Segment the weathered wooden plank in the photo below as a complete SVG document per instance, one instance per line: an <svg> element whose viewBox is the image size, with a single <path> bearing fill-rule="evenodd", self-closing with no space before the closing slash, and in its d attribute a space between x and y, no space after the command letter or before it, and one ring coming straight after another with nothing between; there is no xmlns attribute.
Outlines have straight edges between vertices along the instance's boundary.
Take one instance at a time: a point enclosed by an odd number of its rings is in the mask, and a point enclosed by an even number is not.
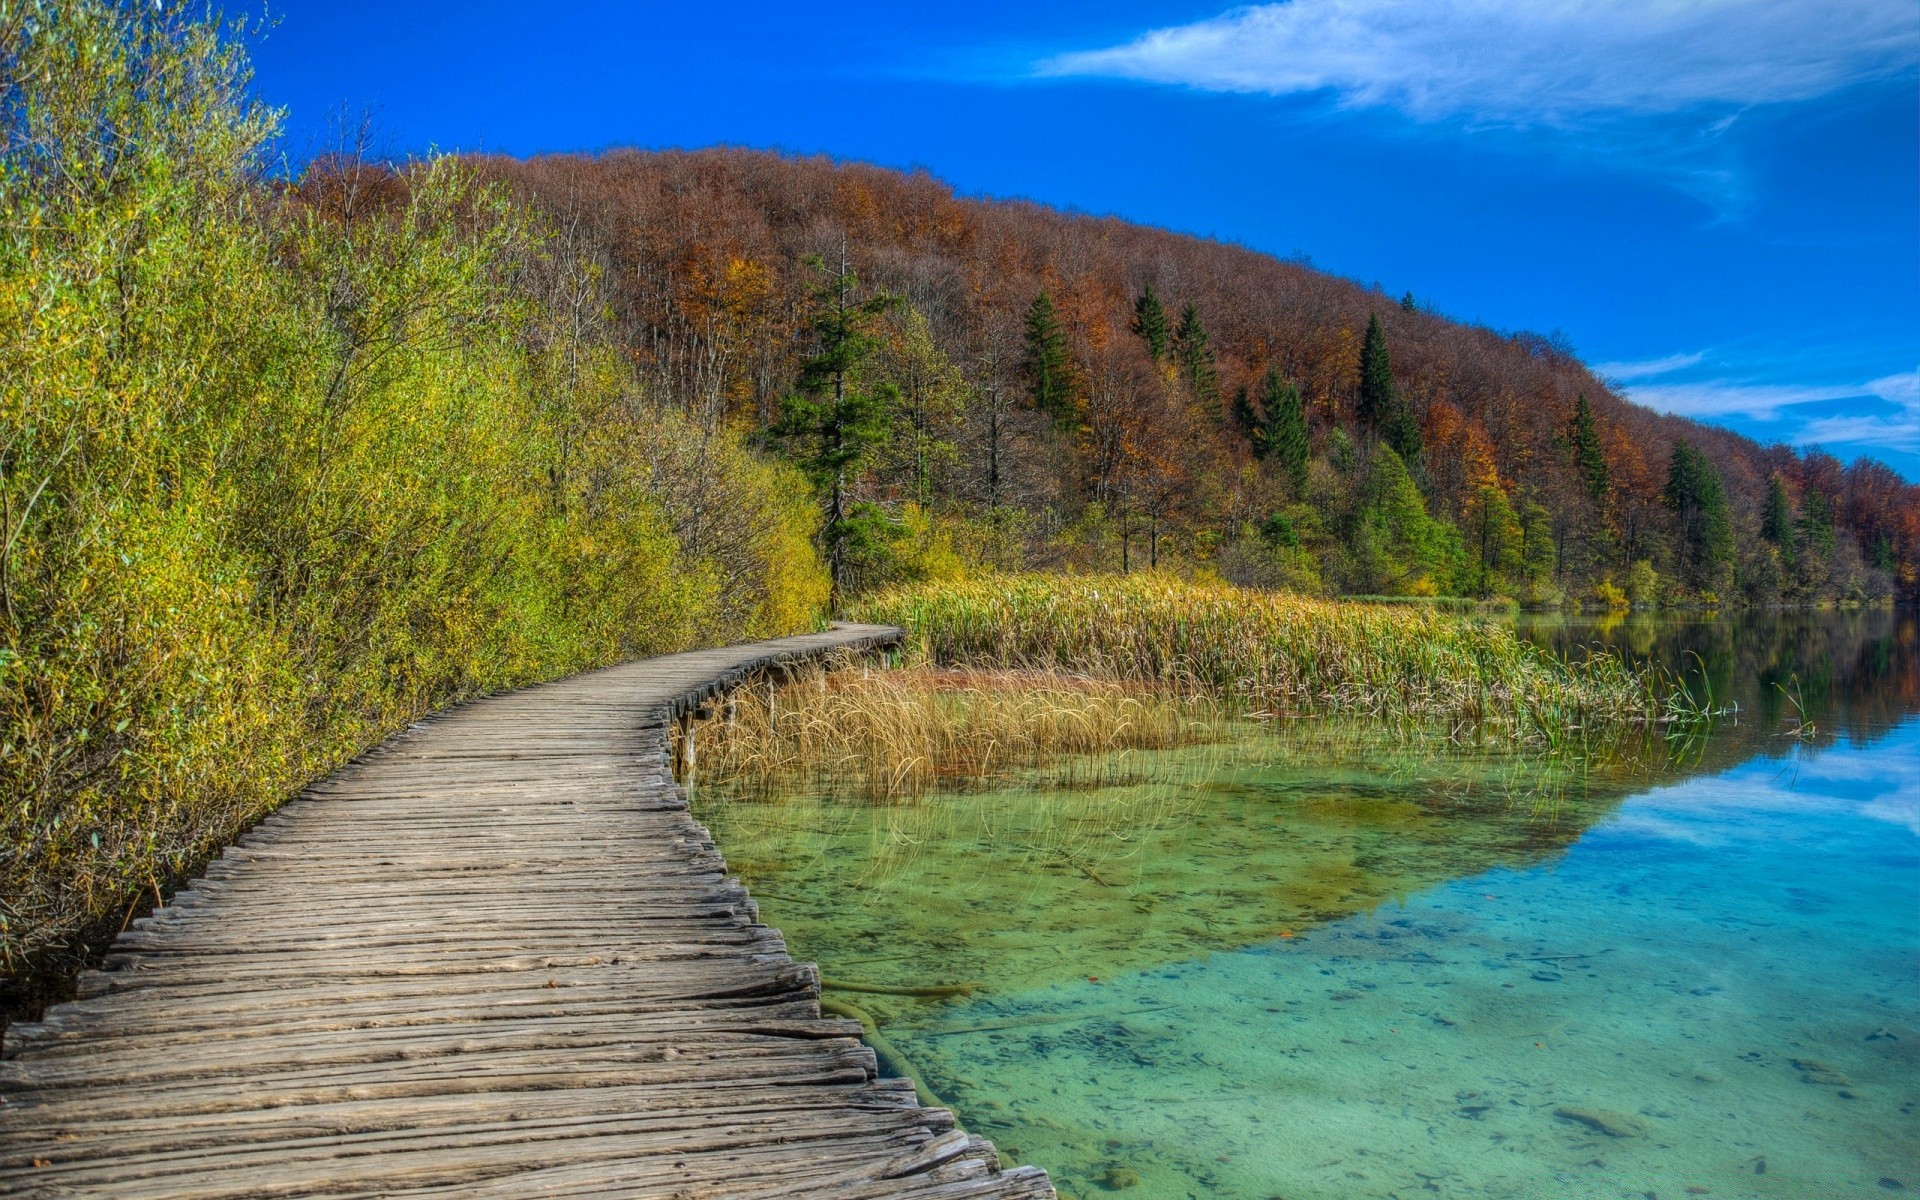
<svg viewBox="0 0 1920 1200"><path fill-rule="evenodd" d="M1053 1194L1041 1171L1000 1169L990 1146L955 1129L951 1113L918 1107L908 1082L881 1079L854 1023L821 1016L816 970L790 959L670 778L670 726L753 673L883 642L892 631L843 626L825 634L634 663L480 701L426 720L313 787L248 833L168 905L126 931L75 1001L10 1032L0 1068L0 1194L31 1196L197 1197L376 1196L1044 1197Z"/></svg>

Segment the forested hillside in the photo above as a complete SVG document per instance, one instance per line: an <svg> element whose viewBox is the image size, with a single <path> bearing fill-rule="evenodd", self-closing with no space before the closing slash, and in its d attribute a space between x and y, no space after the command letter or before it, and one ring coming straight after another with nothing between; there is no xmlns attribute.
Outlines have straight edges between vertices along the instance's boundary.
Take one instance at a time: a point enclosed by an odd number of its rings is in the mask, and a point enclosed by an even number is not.
<svg viewBox="0 0 1920 1200"><path fill-rule="evenodd" d="M1794 451L1628 404L1553 339L1462 324L1338 277L1236 246L1021 203L961 199L929 175L735 150L476 160L481 172L547 215L611 304L612 336L636 362L649 395L708 429L740 429L807 468L825 499L824 545L842 589L981 566L1215 569L1233 580L1324 592L1509 596L1525 602L1604 604L1862 601L1920 591L1920 491L1882 464Z"/></svg>

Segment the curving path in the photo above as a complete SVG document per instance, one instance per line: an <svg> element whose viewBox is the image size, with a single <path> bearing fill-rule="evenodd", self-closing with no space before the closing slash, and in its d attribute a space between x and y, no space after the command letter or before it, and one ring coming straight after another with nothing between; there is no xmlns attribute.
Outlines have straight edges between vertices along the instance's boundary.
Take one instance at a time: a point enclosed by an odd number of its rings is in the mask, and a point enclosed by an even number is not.
<svg viewBox="0 0 1920 1200"><path fill-rule="evenodd" d="M821 1018L815 966L793 962L688 810L668 764L670 722L750 675L833 652L869 650L897 639L896 629L840 625L826 633L635 662L468 704L420 724L318 784L247 834L170 903L120 936L103 970L82 977L80 998L9 1032L0 1075L0 1194L141 1199L266 1197L1052 1197L1045 1173L1031 1167L1000 1171L991 1145L956 1129L949 1112L919 1107L909 1082L881 1078L854 1022Z"/></svg>

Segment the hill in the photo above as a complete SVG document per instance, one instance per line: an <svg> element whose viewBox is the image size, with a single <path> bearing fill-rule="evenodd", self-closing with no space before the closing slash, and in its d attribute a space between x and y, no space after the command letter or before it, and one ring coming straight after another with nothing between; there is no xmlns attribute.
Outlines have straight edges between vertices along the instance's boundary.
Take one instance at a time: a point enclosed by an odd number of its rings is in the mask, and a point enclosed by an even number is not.
<svg viewBox="0 0 1920 1200"><path fill-rule="evenodd" d="M1527 602L1807 602L1915 596L1920 572L1920 491L1883 464L1797 451L1630 404L1552 338L1461 323L1317 269L1238 246L1022 202L962 198L931 175L740 149L467 160L554 223L558 250L592 266L610 306L614 334L652 395L714 425L748 429L808 460L790 400L822 377L823 351L852 353L838 374L843 393L871 401L874 421L834 474L844 494L828 548L846 587L941 570L949 558L1007 566L1127 568L1171 562L1212 567L1237 580L1336 592L1510 595ZM838 336L821 329L837 305L847 311Z"/></svg>

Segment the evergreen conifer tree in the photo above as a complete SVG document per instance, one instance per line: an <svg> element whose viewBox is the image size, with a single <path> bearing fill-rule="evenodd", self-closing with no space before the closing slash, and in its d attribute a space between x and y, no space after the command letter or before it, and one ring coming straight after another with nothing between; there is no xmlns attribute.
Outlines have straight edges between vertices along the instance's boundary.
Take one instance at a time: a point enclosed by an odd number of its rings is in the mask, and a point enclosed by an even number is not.
<svg viewBox="0 0 1920 1200"><path fill-rule="evenodd" d="M836 596L843 592L849 580L849 547L872 538L871 517L861 517L850 504L850 492L868 461L889 435L898 392L890 383L867 388L857 385L859 368L879 347L871 326L895 301L886 294L855 302L856 278L846 264L844 252L837 270L815 257L808 265L832 275L813 289L811 327L816 339L816 353L801 365L796 391L781 399L781 415L771 432L787 445L789 454L822 492L826 512L821 535Z"/></svg>
<svg viewBox="0 0 1920 1200"><path fill-rule="evenodd" d="M1146 344L1150 357L1156 362L1166 361L1169 351L1169 332L1165 308L1155 292L1150 282L1136 300L1132 329Z"/></svg>
<svg viewBox="0 0 1920 1200"><path fill-rule="evenodd" d="M1390 445L1406 465L1417 463L1422 448L1422 438L1417 421L1394 385L1386 343L1377 315L1372 315L1363 343L1361 359L1361 387L1357 414L1364 430Z"/></svg>
<svg viewBox="0 0 1920 1200"><path fill-rule="evenodd" d="M1297 498L1305 487L1310 449L1309 436L1303 401L1298 388L1292 381L1282 379L1277 368L1269 368L1263 384L1262 401L1265 417L1261 440L1267 453L1276 459L1286 474Z"/></svg>
<svg viewBox="0 0 1920 1200"><path fill-rule="evenodd" d="M1761 528L1761 536L1768 542L1779 548L1789 548L1795 523L1791 501L1783 480L1777 471L1769 476L1767 497L1764 503Z"/></svg>
<svg viewBox="0 0 1920 1200"><path fill-rule="evenodd" d="M1264 459L1268 449L1264 432L1264 423L1261 412L1256 408L1248 388L1243 385L1237 389L1230 410L1230 415L1234 425L1249 441L1256 459Z"/></svg>
<svg viewBox="0 0 1920 1200"><path fill-rule="evenodd" d="M1361 380L1357 416L1363 429L1377 434L1387 421L1395 398L1390 362L1382 328L1375 314L1370 318L1363 342L1360 367Z"/></svg>
<svg viewBox="0 0 1920 1200"><path fill-rule="evenodd" d="M1822 555L1830 554L1834 546L1834 537L1831 500L1817 486L1809 486L1804 494L1800 524L1801 538L1810 549Z"/></svg>
<svg viewBox="0 0 1920 1200"><path fill-rule="evenodd" d="M1189 301L1183 308L1181 317L1173 335L1174 352L1182 375L1186 380L1193 398L1207 411L1218 415L1219 390L1216 360L1195 306Z"/></svg>
<svg viewBox="0 0 1920 1200"><path fill-rule="evenodd" d="M1025 354L1023 363L1034 408L1051 416L1060 425L1070 425L1077 415L1073 403L1070 358L1066 336L1059 322L1053 302L1044 289L1036 297L1029 309L1025 323Z"/></svg>
<svg viewBox="0 0 1920 1200"><path fill-rule="evenodd" d="M1896 559L1893 541L1889 534L1882 532L1875 541L1869 560L1869 565L1878 570L1891 572L1896 568Z"/></svg>
<svg viewBox="0 0 1920 1200"><path fill-rule="evenodd" d="M1711 462L1684 440L1676 442L1671 458L1664 502L1675 515L1675 555L1689 583L1698 588L1716 590L1725 584L1734 553L1732 525L1721 478Z"/></svg>
<svg viewBox="0 0 1920 1200"><path fill-rule="evenodd" d="M1400 306L1402 310L1408 313L1413 313L1418 311L1418 306L1413 294L1410 290L1403 295L1400 301Z"/></svg>
<svg viewBox="0 0 1920 1200"><path fill-rule="evenodd" d="M1608 465L1600 441L1591 407L1585 395L1581 393L1577 397L1570 438L1574 461L1590 498L1597 504L1604 504L1610 484Z"/></svg>

